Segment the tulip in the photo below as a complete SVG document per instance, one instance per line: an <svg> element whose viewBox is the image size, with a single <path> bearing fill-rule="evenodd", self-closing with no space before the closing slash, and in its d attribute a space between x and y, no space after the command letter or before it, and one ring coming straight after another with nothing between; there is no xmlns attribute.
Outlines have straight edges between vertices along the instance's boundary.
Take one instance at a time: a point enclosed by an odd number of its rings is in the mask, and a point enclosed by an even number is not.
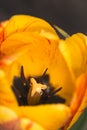
<svg viewBox="0 0 87 130"><path fill-rule="evenodd" d="M86 103L84 104L86 100L87 81L86 66L87 61L86 56L86 43L85 41L86 37L81 34L78 34L85 40L81 41L75 34L75 38L69 37L69 40L65 39L64 41L59 38L55 30L45 21L41 19L30 16L24 15L14 15L11 19L1 23L1 27L0 34L1 38L0 43L0 56L1 54L0 63L0 109L1 113L0 118L0 126L2 130L7 129L12 130L13 128L19 130L34 130L38 129L43 130L56 130L60 128L65 129L69 128L78 117L79 117L80 113L79 111L86 107ZM76 50L77 57L72 53L72 48ZM78 59L77 63L74 62ZM71 41L71 46L69 45ZM77 42L77 45L74 43ZM78 54L80 57L78 58ZM8 126L9 123L9 128Z"/></svg>

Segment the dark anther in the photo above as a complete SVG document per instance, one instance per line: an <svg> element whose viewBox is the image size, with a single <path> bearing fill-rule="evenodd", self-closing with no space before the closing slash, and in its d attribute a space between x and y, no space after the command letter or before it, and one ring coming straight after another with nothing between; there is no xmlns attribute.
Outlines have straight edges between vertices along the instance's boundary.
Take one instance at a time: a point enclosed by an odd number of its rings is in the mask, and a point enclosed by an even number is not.
<svg viewBox="0 0 87 130"><path fill-rule="evenodd" d="M47 72L48 68L46 68L46 69L42 75L37 77L38 76L34 76L35 80L39 83L45 84L48 85L49 83L49 75L45 73Z"/></svg>
<svg viewBox="0 0 87 130"><path fill-rule="evenodd" d="M20 78L22 79L23 83L27 84L26 83L26 79L24 75L24 69L22 65L21 67Z"/></svg>
<svg viewBox="0 0 87 130"><path fill-rule="evenodd" d="M46 69L41 77L44 78L44 76L45 76L48 69L47 67Z"/></svg>
<svg viewBox="0 0 87 130"><path fill-rule="evenodd" d="M51 88L47 88L46 90L45 89L41 98L41 102L39 103L43 104L54 103L65 103L65 99L58 95L57 92L61 90L63 88L61 87L55 90L54 88L52 88L50 89ZM48 92L47 89L49 89L49 90Z"/></svg>
<svg viewBox="0 0 87 130"><path fill-rule="evenodd" d="M13 80L12 89L14 92L19 103L19 105L23 105L27 103L27 96L29 89L30 86L28 80L25 78L24 73L23 66L21 67L20 76L18 77L15 76Z"/></svg>
<svg viewBox="0 0 87 130"><path fill-rule="evenodd" d="M62 89L62 87L61 87L57 89L53 91L52 91L50 95L54 95Z"/></svg>

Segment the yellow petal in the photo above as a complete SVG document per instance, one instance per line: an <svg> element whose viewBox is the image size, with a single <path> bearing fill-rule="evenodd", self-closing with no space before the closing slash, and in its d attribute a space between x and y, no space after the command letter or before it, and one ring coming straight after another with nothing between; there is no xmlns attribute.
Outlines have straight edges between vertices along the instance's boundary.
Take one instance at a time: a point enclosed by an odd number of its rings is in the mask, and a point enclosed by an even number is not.
<svg viewBox="0 0 87 130"><path fill-rule="evenodd" d="M62 126L62 125L67 119L70 115L70 109L66 106L61 104L55 105L56 104L52 105L46 105L32 106L28 106L30 107L26 106L12 108L17 114L19 117L24 117L28 118L33 121L39 124L46 129L48 130L52 129L50 130L56 130Z"/></svg>
<svg viewBox="0 0 87 130"><path fill-rule="evenodd" d="M3 123L9 121L14 120L18 118L17 114L12 110L10 108L3 106L0 105L0 123Z"/></svg>
<svg viewBox="0 0 87 130"><path fill-rule="evenodd" d="M12 34L12 33L21 32L26 32L24 31L29 32L33 32L37 33L42 36L47 38L54 39L58 39L58 37L55 30L53 29L51 25L49 25L46 21L39 18L33 17L34 16L22 15L16 15L12 17L9 22L5 29L5 38Z"/></svg>
<svg viewBox="0 0 87 130"><path fill-rule="evenodd" d="M7 80L6 79L5 74L1 69L0 72L0 105L13 106L17 106L18 104L14 95L11 89Z"/></svg>
<svg viewBox="0 0 87 130"><path fill-rule="evenodd" d="M21 129L19 130L45 130L45 129L41 127L43 126L41 126L35 122L33 122L29 119L25 118L19 118L15 112L11 109L7 107L3 106L0 105L0 129L4 128L2 129L5 130L3 129L9 130L10 127L7 125L11 125L12 129L14 127L15 130L17 129L17 130ZM6 126L3 126L4 125Z"/></svg>
<svg viewBox="0 0 87 130"><path fill-rule="evenodd" d="M49 64L48 72L50 76L50 81L53 85L54 87L59 88L57 87L62 87L62 90L59 92L58 93L59 95L66 99L66 103L68 103L68 106L72 97L72 95L75 89L75 80L76 80L74 75L73 73L68 66L62 54L59 49L58 47L56 51L55 49L55 54L52 60L51 61L50 66Z"/></svg>
<svg viewBox="0 0 87 130"><path fill-rule="evenodd" d="M86 61L87 63L87 37L84 35L80 33L79 33L72 35L72 36L68 38L67 37L65 41L62 40L59 45L60 50L64 57L70 69L74 72L75 76L79 76L81 73L86 72L87 67L86 63L87 65Z"/></svg>

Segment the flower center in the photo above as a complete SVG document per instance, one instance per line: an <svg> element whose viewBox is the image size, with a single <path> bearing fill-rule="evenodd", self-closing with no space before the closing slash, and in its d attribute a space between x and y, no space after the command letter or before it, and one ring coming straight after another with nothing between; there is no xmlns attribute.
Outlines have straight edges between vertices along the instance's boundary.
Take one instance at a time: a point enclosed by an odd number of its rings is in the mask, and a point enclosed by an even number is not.
<svg viewBox="0 0 87 130"><path fill-rule="evenodd" d="M45 71L41 76L34 76L26 78L24 74L24 71L23 66L21 67L20 76L18 77L15 76L13 80L12 89L16 97L19 104L20 105L34 105L45 104L49 103L47 104L54 103L65 103L65 99L64 99L57 94L57 92L61 90L62 88L63 87L59 87L59 88L55 90L53 86L50 84L49 80L49 76L47 73L46 75L47 69Z"/></svg>

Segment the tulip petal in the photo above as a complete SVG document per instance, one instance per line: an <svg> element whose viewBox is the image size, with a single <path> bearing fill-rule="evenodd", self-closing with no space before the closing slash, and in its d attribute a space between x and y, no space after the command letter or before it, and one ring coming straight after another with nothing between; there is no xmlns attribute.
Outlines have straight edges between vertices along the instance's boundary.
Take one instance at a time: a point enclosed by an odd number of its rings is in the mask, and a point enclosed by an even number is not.
<svg viewBox="0 0 87 130"><path fill-rule="evenodd" d="M69 125L68 129L75 123L83 111L87 105L87 74L83 74L79 76L76 82L76 90L73 96L70 107L71 109L71 113L72 113L68 119L63 126L63 129L66 125L66 123L68 127Z"/></svg>
<svg viewBox="0 0 87 130"><path fill-rule="evenodd" d="M14 111L7 107L3 106L0 105L0 130L14 130L12 129L17 130L46 130L40 126L40 125L34 122L33 122L30 120L26 118L19 118Z"/></svg>
<svg viewBox="0 0 87 130"><path fill-rule="evenodd" d="M21 66L24 66L25 74L26 76L33 75L41 75L46 68L48 68L49 63L53 58L55 50L58 44L53 40L50 41L50 44L49 42L46 38L45 40L44 38L37 35L26 32L27 33L21 32L23 33L17 33L12 35L4 41L1 47L2 57L1 61L0 62L0 66L6 70L4 71L8 71L8 73L13 71L13 74L14 72L17 76L19 73L17 75L16 73L19 68L19 71ZM10 71L9 68L9 66L11 70L11 68L10 64L13 64L12 68L15 68L15 70ZM23 36L24 38L24 39L22 38ZM7 69L4 68L8 67L7 68ZM4 52L4 57L3 55ZM43 60L43 64L42 62ZM13 67L14 66L16 67Z"/></svg>
<svg viewBox="0 0 87 130"><path fill-rule="evenodd" d="M16 119L17 117L16 113L14 111L7 107L0 105L0 122L1 122L5 121L3 122L10 121L13 119ZM6 115L6 116L5 117L5 115Z"/></svg>
<svg viewBox="0 0 87 130"><path fill-rule="evenodd" d="M11 89L7 80L6 79L4 72L1 70L0 71L0 105L14 106L12 105L16 106L15 105L17 106L18 105L15 97Z"/></svg>
<svg viewBox="0 0 87 130"><path fill-rule="evenodd" d="M61 104L55 105L57 104L52 104L54 105L42 105L36 106L32 107L34 106L28 106L30 107L26 106L12 108L17 114L19 117L24 117L28 118L33 121L39 124L44 127L44 128L48 130L53 129L51 130L56 130L62 126L62 125L67 119L70 115L70 111L69 107L66 106Z"/></svg>
<svg viewBox="0 0 87 130"><path fill-rule="evenodd" d="M20 124L21 130L47 130L45 129L41 126L35 122L33 122L30 120L26 118L22 118L20 121Z"/></svg>
<svg viewBox="0 0 87 130"><path fill-rule="evenodd" d="M74 96L71 103L71 109L74 116L72 119L71 124L70 122L70 127L74 124L81 114L87 105L87 74L82 74L77 80L76 87L77 85L76 89L77 89L75 93L74 92Z"/></svg>
<svg viewBox="0 0 87 130"><path fill-rule="evenodd" d="M12 33L19 32L26 32L24 31L29 32L34 32L39 34L44 37L52 39L58 39L58 37L55 30L53 29L51 25L50 25L45 21L39 18L34 17L26 15L16 15L14 16L10 19L8 24L5 29L5 38L12 34Z"/></svg>
<svg viewBox="0 0 87 130"><path fill-rule="evenodd" d="M2 26L0 22L0 44L1 44L4 38L4 31Z"/></svg>
<svg viewBox="0 0 87 130"><path fill-rule="evenodd" d="M87 37L84 35L80 33L78 33L73 35L70 37L65 39L67 40L63 41L62 39L59 45L60 50L64 57L70 69L72 70L76 77L80 75L82 73L86 71L87 67L86 63L87 65Z"/></svg>

